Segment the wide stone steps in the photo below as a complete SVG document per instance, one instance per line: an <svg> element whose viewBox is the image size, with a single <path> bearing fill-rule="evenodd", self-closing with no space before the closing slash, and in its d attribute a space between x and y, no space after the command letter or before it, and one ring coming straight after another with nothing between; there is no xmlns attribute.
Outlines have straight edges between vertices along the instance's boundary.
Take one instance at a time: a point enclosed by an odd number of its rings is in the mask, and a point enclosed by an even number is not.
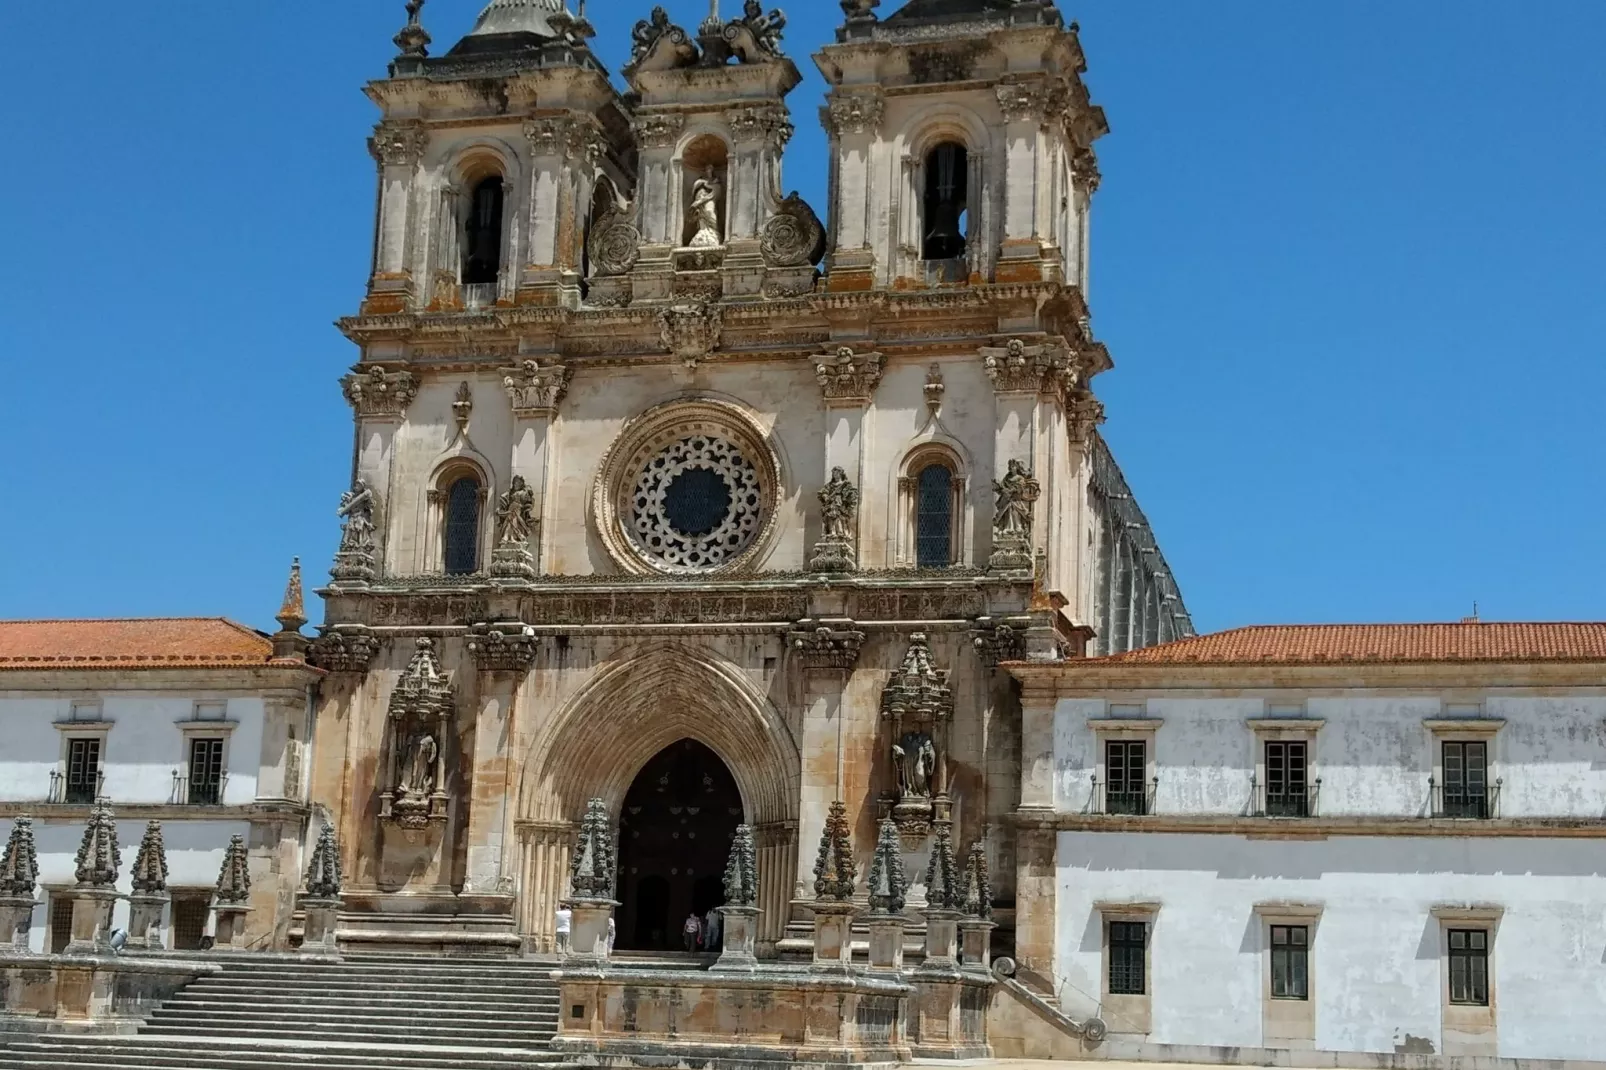
<svg viewBox="0 0 1606 1070"><path fill-rule="evenodd" d="M224 989L210 989L203 991L188 990L170 999L164 1006L174 1008L198 1004L233 1005L254 1008L277 1007L292 1009L313 1005L324 1007L372 1008L379 1012L392 1007L415 1012L423 993L398 992L388 989L333 993L320 991L313 996L303 991L259 991L247 992ZM431 1005L454 1010L466 1008L518 1014L528 1012L557 1014L558 1002L555 996L528 997L520 995L463 995L446 996L436 993L427 998Z"/></svg>
<svg viewBox="0 0 1606 1070"><path fill-rule="evenodd" d="M522 1070L559 1062L557 1055L516 1050L499 1051L480 1047L437 1047L424 1052L397 1045L323 1043L316 1049L273 1043L240 1043L217 1038L203 1047L192 1043L177 1045L172 1040L137 1037L51 1037L0 1044L0 1067L69 1070L92 1067L98 1070L373 1070Z"/></svg>

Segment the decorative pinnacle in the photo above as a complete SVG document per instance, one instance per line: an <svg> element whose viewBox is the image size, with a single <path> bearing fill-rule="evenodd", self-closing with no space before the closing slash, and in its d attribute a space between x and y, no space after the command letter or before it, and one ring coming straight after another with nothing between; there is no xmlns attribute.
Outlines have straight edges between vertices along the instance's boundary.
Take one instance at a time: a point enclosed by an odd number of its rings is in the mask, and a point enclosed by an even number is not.
<svg viewBox="0 0 1606 1070"><path fill-rule="evenodd" d="M900 836L896 823L889 817L880 822L877 843L873 854L869 878L869 902L873 913L880 915L896 915L903 911L906 901L907 885L903 865Z"/></svg>
<svg viewBox="0 0 1606 1070"><path fill-rule="evenodd" d="M93 806L75 861L75 875L79 886L109 888L116 884L120 860L116 824L110 807L102 799Z"/></svg>
<svg viewBox="0 0 1606 1070"><path fill-rule="evenodd" d="M299 556L293 560L283 601L276 618L285 631L298 632L308 622L305 613L303 589Z"/></svg>
<svg viewBox="0 0 1606 1070"><path fill-rule="evenodd" d="M161 825L159 821L151 820L142 839L132 872L132 886L135 893L150 895L166 893L168 871Z"/></svg>
<svg viewBox="0 0 1606 1070"><path fill-rule="evenodd" d="M725 905L733 907L755 907L757 903L756 853L752 826L745 824L738 826L733 838L732 847L724 877Z"/></svg>
<svg viewBox="0 0 1606 1070"><path fill-rule="evenodd" d="M986 921L992 920L993 912L985 840L979 839L972 844L968 854L962 888L963 910L968 916Z"/></svg>
<svg viewBox="0 0 1606 1070"><path fill-rule="evenodd" d="M39 871L31 818L26 816L19 816L15 820L11 834L0 859L0 897L33 899Z"/></svg>
<svg viewBox="0 0 1606 1070"><path fill-rule="evenodd" d="M952 845L950 823L945 821L935 822L934 839L925 878L928 908L932 910L957 910L963 907L964 889L958 884L958 873Z"/></svg>
<svg viewBox="0 0 1606 1070"><path fill-rule="evenodd" d="M856 872L851 836L844 803L839 800L832 803L822 832L817 859L814 869L814 889L818 899L846 902L851 899L854 891Z"/></svg>
<svg viewBox="0 0 1606 1070"><path fill-rule="evenodd" d="M220 904L242 906L249 902L251 884L249 869L249 854L242 835L233 835L225 853L216 889L216 899Z"/></svg>
<svg viewBox="0 0 1606 1070"><path fill-rule="evenodd" d="M571 869L571 888L574 898L605 901L613 898L615 890L616 868L610 819L606 803L601 798L593 798L588 802L574 851Z"/></svg>
<svg viewBox="0 0 1606 1070"><path fill-rule="evenodd" d="M308 898L320 900L334 900L340 898L343 880L338 844L335 837L332 823L325 823L312 853L305 879Z"/></svg>
<svg viewBox="0 0 1606 1070"><path fill-rule="evenodd" d="M400 51L400 56L423 59L428 57L428 46L433 40L421 23L421 12L424 6L425 0L408 0L406 7L408 22L393 40Z"/></svg>

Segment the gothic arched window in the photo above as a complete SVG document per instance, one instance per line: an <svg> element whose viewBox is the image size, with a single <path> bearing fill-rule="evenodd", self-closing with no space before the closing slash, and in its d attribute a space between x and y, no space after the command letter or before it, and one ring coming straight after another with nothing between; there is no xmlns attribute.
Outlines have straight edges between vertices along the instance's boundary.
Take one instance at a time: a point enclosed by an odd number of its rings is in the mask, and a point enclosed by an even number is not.
<svg viewBox="0 0 1606 1070"><path fill-rule="evenodd" d="M926 260L948 260L964 257L966 250L966 216L968 208L968 153L965 147L956 143L946 142L935 147L926 157L924 171L925 187L923 197L922 246L921 259Z"/></svg>
<svg viewBox="0 0 1606 1070"><path fill-rule="evenodd" d="M451 575L469 574L478 571L481 498L479 481L472 476L464 475L452 482L446 491L444 513L443 565L445 573Z"/></svg>
<svg viewBox="0 0 1606 1070"><path fill-rule="evenodd" d="M919 470L916 480L915 525L916 566L923 568L940 568L949 566L953 560L953 472L945 463L932 463Z"/></svg>
<svg viewBox="0 0 1606 1070"><path fill-rule="evenodd" d="M473 189L464 231L462 283L466 285L492 284L498 281L501 262L504 200L503 179L499 176L491 176L480 181Z"/></svg>

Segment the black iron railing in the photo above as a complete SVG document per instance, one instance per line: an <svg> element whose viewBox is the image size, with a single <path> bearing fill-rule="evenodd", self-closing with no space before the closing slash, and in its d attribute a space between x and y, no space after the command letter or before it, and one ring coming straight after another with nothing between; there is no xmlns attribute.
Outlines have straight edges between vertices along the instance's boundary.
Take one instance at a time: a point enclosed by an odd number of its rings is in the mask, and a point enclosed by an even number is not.
<svg viewBox="0 0 1606 1070"><path fill-rule="evenodd" d="M1319 799L1322 781L1318 778L1308 784L1293 783L1279 786L1274 786L1259 782L1258 778L1253 778L1253 799L1251 816L1281 818L1307 818L1317 816Z"/></svg>
<svg viewBox="0 0 1606 1070"><path fill-rule="evenodd" d="M1096 774L1091 779L1091 800L1094 813L1113 815L1143 816L1155 813L1158 778L1153 778L1145 784L1127 786L1119 783L1112 789L1108 782L1101 784Z"/></svg>
<svg viewBox="0 0 1606 1070"><path fill-rule="evenodd" d="M1499 802L1503 779L1497 779L1492 783L1441 783L1431 776L1429 780L1432 818L1488 820L1499 816Z"/></svg>

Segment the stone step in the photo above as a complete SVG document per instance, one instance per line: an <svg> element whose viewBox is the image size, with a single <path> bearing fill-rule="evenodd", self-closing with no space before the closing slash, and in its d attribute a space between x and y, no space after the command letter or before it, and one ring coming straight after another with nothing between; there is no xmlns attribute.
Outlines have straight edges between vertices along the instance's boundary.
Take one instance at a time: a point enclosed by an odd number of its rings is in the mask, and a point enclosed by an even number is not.
<svg viewBox="0 0 1606 1070"><path fill-rule="evenodd" d="M471 975L453 976L418 974L335 972L302 973L278 971L231 971L199 979L196 983L201 981L243 984L273 982L311 985L332 984L374 984L462 988L493 986L513 988L556 987L557 982L545 975Z"/></svg>
<svg viewBox="0 0 1606 1070"><path fill-rule="evenodd" d="M356 1019L298 1022L282 1027L269 1020L257 1020L246 1023L232 1021L222 1022L206 1014L186 1017L166 1016L158 1020L154 1015L141 1028L141 1035L148 1036L235 1037L245 1039L292 1039L305 1044L315 1043L323 1038L377 1040L384 1038L416 1044L450 1044L518 1049L542 1050L550 1034L541 1035L529 1030L422 1023L414 1020L394 1025L377 1025Z"/></svg>
<svg viewBox="0 0 1606 1070"><path fill-rule="evenodd" d="M296 1022L335 1020L362 1025L396 1023L410 1024L438 1013L443 1015L453 1024L495 1026L499 1024L537 1029L548 1026L555 1030L558 1016L555 1012L512 1012L469 1008L445 1009L425 1007L364 1008L356 1013L347 1008L322 1006L315 1004L299 1007L260 1008L237 1004L191 1002L183 1004L168 1003L150 1013L147 1022L157 1023L206 1016L216 1021L247 1021L289 1025Z"/></svg>
<svg viewBox="0 0 1606 1070"><path fill-rule="evenodd" d="M196 1003L238 1005L261 1008L295 1008L309 1005L388 1008L393 1007L448 1012L464 1008L484 1007L490 1010L516 1013L527 1011L556 1014L560 1005L557 995L490 995L423 993L415 994L394 992L390 990L336 993L321 989L303 989L292 991L249 992L226 988L210 989L185 989L165 1002L167 1006L189 1005Z"/></svg>
<svg viewBox="0 0 1606 1070"><path fill-rule="evenodd" d="M177 1045L109 1038L99 1043L61 1038L14 1042L0 1046L0 1065L75 1068L90 1066L113 1070L231 1070L317 1070L510 1070L559 1062L556 1054L442 1046L423 1053L398 1046L324 1044L315 1049L281 1045L233 1045L217 1043L200 1052L194 1045Z"/></svg>
<svg viewBox="0 0 1606 1070"><path fill-rule="evenodd" d="M191 983L185 990L214 991L371 991L378 989L401 993L426 995L435 992L456 995L505 995L523 997L557 997L559 990L555 984L547 983L512 984L485 982L479 984L450 982L438 984L415 982L398 983L376 978L372 980L206 977Z"/></svg>
<svg viewBox="0 0 1606 1070"><path fill-rule="evenodd" d="M494 964L443 967L426 964L368 964L351 962L306 964L272 961L248 965L232 960L223 966L224 975L273 972L310 976L324 976L342 974L373 976L483 977L494 976L548 978L556 968L549 964L510 965ZM697 965L688 962L680 968Z"/></svg>

